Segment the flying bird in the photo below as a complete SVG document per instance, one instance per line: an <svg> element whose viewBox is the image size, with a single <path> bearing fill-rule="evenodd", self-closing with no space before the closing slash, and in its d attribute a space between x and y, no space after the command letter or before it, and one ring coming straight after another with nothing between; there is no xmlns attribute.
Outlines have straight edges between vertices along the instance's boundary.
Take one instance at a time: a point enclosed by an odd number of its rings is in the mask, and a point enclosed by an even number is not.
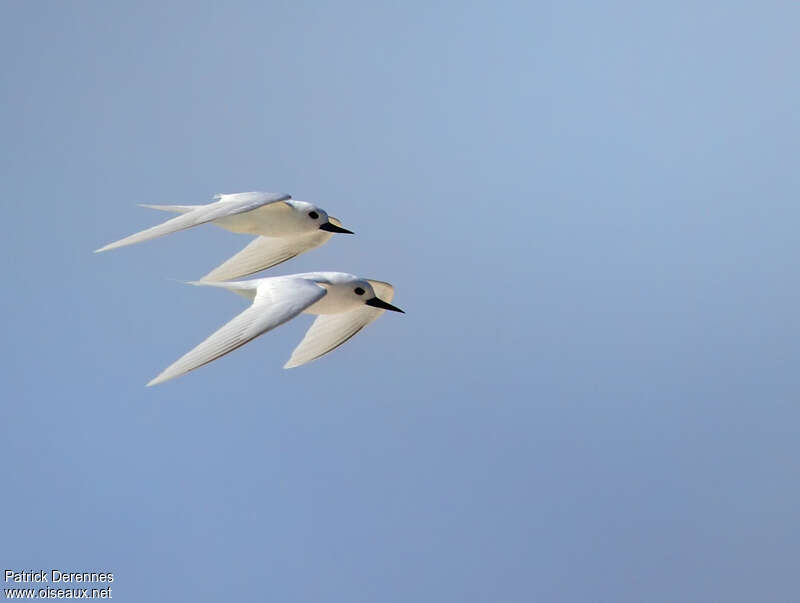
<svg viewBox="0 0 800 603"><path fill-rule="evenodd" d="M291 368L305 364L329 352L348 340L387 310L404 312L391 304L394 293L393 286L388 283L338 272L314 272L233 282L194 281L189 284L223 287L252 301L249 307L167 368L146 385L152 386L177 377L217 359L302 313L318 315L284 367Z"/></svg>
<svg viewBox="0 0 800 603"><path fill-rule="evenodd" d="M97 249L95 253L101 252L149 240L202 224L211 223L233 232L258 236L241 251L204 276L202 281L225 281L242 277L271 267L327 242L333 233L353 233L341 226L339 220L328 215L324 210L309 202L294 200L287 194L260 192L245 192L215 195L216 201L205 205L142 205L149 208L182 214L163 223L131 235Z"/></svg>

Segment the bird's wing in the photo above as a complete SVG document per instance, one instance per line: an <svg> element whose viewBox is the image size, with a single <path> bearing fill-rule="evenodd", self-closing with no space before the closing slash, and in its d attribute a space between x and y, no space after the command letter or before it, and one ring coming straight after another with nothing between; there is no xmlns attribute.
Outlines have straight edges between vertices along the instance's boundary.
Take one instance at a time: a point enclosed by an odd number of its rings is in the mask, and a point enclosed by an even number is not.
<svg viewBox="0 0 800 603"><path fill-rule="evenodd" d="M247 212L262 206L290 199L289 195L274 193L266 193L259 196L252 195L236 200L225 200L200 206L160 224L106 245L96 250L95 253L133 244L159 237L224 217Z"/></svg>
<svg viewBox="0 0 800 603"><path fill-rule="evenodd" d="M309 329L300 343L293 352L291 357L283 368L293 368L309 362L329 352L346 342L366 326L383 314L384 310L365 305L353 310L337 314L327 314L319 315ZM394 292L392 285L381 281L369 280L377 296L384 301L391 302Z"/></svg>
<svg viewBox="0 0 800 603"><path fill-rule="evenodd" d="M279 277L274 279L263 279L259 285L252 305L175 362L146 385L150 386L158 384L186 373L212 361L230 352L262 334L280 325L294 317L325 295L327 291L313 282L305 279Z"/></svg>
<svg viewBox="0 0 800 603"><path fill-rule="evenodd" d="M333 234L320 229L300 236L281 238L260 236L253 240L242 250L201 278L202 281L224 281L249 275L274 266L294 257L299 254L319 246L326 242Z"/></svg>

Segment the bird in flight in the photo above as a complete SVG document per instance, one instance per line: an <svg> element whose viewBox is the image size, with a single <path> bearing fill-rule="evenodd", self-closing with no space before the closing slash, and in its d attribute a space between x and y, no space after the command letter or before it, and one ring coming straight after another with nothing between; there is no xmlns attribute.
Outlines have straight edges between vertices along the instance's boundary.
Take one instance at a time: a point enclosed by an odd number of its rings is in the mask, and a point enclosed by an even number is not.
<svg viewBox="0 0 800 603"><path fill-rule="evenodd" d="M182 214L162 223L96 249L97 253L149 240L202 224L211 223L233 232L257 236L245 248L202 277L201 281L226 281L252 274L276 265L327 242L334 233L353 233L343 227L338 219L329 216L326 211L311 203L292 199L290 195L278 193L258 192L216 194L214 202L203 205L143 205L144 207Z"/></svg>
<svg viewBox="0 0 800 603"><path fill-rule="evenodd" d="M152 386L174 378L207 364L303 313L313 314L317 317L283 368L292 368L305 364L331 351L348 340L387 310L404 312L391 304L394 293L393 285L381 281L360 278L353 275L339 272L312 272L306 273L233 282L196 281L189 284L223 287L250 300L250 306L168 367L146 385Z"/></svg>

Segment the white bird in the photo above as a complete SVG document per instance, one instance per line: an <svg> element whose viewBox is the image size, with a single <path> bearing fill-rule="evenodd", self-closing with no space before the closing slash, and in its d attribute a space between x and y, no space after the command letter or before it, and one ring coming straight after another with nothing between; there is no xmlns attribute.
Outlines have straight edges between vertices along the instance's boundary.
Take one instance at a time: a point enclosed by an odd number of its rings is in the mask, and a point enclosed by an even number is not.
<svg viewBox="0 0 800 603"><path fill-rule="evenodd" d="M259 236L241 251L203 277L202 281L223 281L239 278L271 267L327 242L333 233L353 233L341 226L340 222L312 203L290 199L290 195L264 192L247 192L215 195L216 201L205 205L142 205L144 207L183 214L161 224L136 233L95 250L96 253L156 238L205 223L211 223L233 232Z"/></svg>
<svg viewBox="0 0 800 603"><path fill-rule="evenodd" d="M318 315L284 367L291 368L307 363L329 352L345 342L387 310L404 312L388 302L393 299L394 290L391 284L338 272L314 272L233 282L197 281L189 284L214 286L226 288L252 301L249 307L167 368L146 385L152 386L185 374L226 354L302 313Z"/></svg>

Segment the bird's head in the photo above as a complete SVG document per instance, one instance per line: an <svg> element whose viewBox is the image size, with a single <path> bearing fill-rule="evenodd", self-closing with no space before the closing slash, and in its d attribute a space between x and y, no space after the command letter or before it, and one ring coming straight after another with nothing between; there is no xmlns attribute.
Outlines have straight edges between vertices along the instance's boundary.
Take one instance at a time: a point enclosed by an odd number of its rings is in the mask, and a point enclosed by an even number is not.
<svg viewBox="0 0 800 603"><path fill-rule="evenodd" d="M327 212L323 209L310 202L292 200L286 202L293 208L299 219L299 224L303 230L309 231L320 230L335 233L353 234L353 232L341 226L341 222L336 218L329 216Z"/></svg>
<svg viewBox="0 0 800 603"><path fill-rule="evenodd" d="M350 284L350 295L355 299L366 305L385 310L389 310L402 313L406 313L403 310L377 297L373 287L367 280L359 280Z"/></svg>

